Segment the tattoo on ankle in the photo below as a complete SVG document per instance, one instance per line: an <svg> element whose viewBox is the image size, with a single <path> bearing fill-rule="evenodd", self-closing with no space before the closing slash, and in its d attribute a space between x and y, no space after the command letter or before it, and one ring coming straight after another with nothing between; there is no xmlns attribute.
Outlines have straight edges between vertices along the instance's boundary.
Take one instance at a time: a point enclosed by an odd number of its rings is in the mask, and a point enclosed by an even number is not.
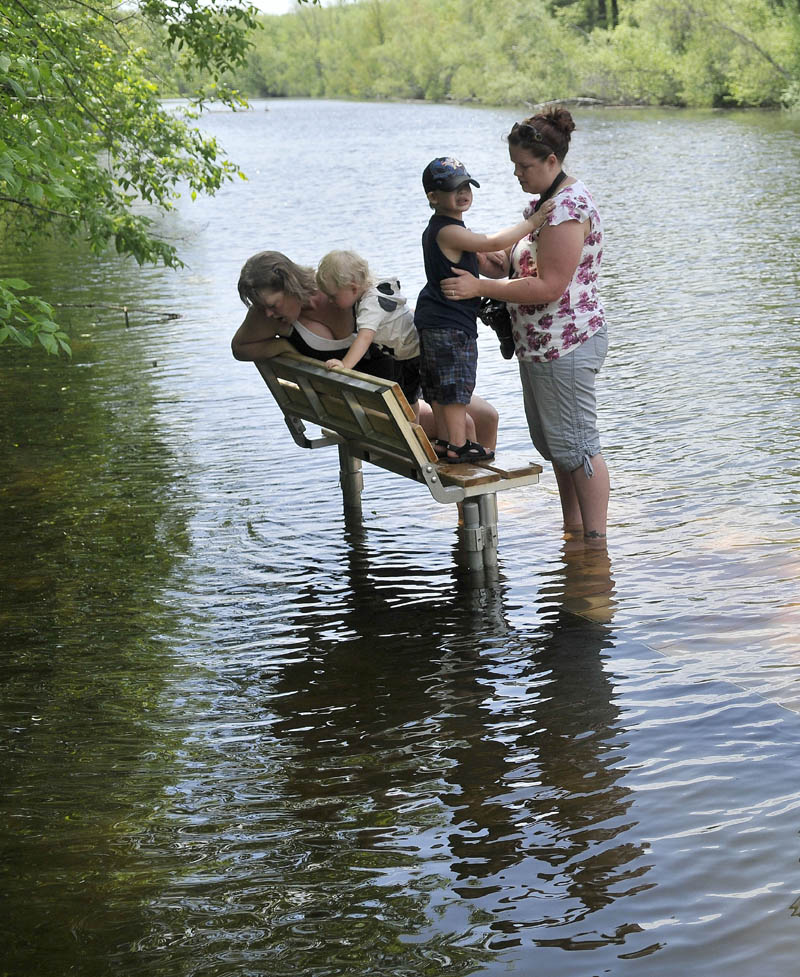
<svg viewBox="0 0 800 977"><path fill-rule="evenodd" d="M590 531L584 534L584 539L602 539L606 538L606 533L600 533L597 531Z"/></svg>

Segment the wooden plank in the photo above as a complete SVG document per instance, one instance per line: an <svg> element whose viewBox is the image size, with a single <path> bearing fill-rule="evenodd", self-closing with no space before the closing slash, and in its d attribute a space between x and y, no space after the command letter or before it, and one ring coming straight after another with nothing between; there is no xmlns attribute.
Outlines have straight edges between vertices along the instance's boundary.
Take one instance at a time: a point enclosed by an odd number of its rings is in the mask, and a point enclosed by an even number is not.
<svg viewBox="0 0 800 977"><path fill-rule="evenodd" d="M494 484L501 482L501 476L494 472L478 468L467 463L455 465L444 463L439 463L437 468L442 485L454 485L462 487Z"/></svg>
<svg viewBox="0 0 800 977"><path fill-rule="evenodd" d="M384 396L384 400L409 448L419 467L431 464L432 460L429 455L428 449L414 429L415 425L411 424L406 417L404 407L408 406L404 396L398 397L387 392Z"/></svg>
<svg viewBox="0 0 800 977"><path fill-rule="evenodd" d="M415 435L420 445L428 460L433 463L439 463L439 458L421 425L415 423L411 425Z"/></svg>
<svg viewBox="0 0 800 977"><path fill-rule="evenodd" d="M346 425L349 430L363 430L365 425L365 414L370 426L387 433L391 430L397 431L397 425L380 397L363 397L350 398L350 403L339 393L326 393L316 398L312 405L309 401L304 390L281 381L280 385L287 406L291 409L303 412L305 419L310 420L317 418L319 423L332 425L338 422Z"/></svg>
<svg viewBox="0 0 800 977"><path fill-rule="evenodd" d="M340 417L352 416L352 412L347 409L346 398L354 398L361 407L383 415L388 418L392 416L385 403L382 391L369 391L349 390L345 387L338 389L320 389L312 385L316 400L325 405L321 413L328 409L335 411ZM294 405L309 401L305 394L305 384L301 387L293 381L286 380L281 378L277 384Z"/></svg>
<svg viewBox="0 0 800 977"><path fill-rule="evenodd" d="M312 382L317 390L326 389L331 390L354 389L380 393L388 389L400 389L396 383L353 371L329 371L319 362L303 357L292 358L280 356L267 361L277 377L298 383L300 376Z"/></svg>
<svg viewBox="0 0 800 977"><path fill-rule="evenodd" d="M391 389L394 393L402 407L407 420L413 421L415 417L413 410L407 401L401 387L397 381L384 380L359 371L340 368L330 372L339 377L358 380L366 380L364 379L379 381L385 385L385 389ZM344 386L349 387L349 382Z"/></svg>
<svg viewBox="0 0 800 977"><path fill-rule="evenodd" d="M487 492L498 492L521 488L529 485L533 485L539 483L539 473L533 472L529 474L509 479L505 479L501 478L496 482L489 483L485 485L476 484L474 485L466 485L464 489L466 499Z"/></svg>
<svg viewBox="0 0 800 977"><path fill-rule="evenodd" d="M379 409L364 405L362 401L355 400L348 403L341 399L326 395L322 400L325 410L326 423L333 422L340 422L351 426L356 423L359 429L367 431L372 430L379 432L386 437L393 436L400 442L402 437L392 416L383 409L383 403L379 402Z"/></svg>
<svg viewBox="0 0 800 977"><path fill-rule="evenodd" d="M543 470L541 465L530 461L503 456L503 459L496 458L491 461L480 463L480 467L486 468L497 473L504 478L512 478L533 473L537 474L541 474Z"/></svg>
<svg viewBox="0 0 800 977"><path fill-rule="evenodd" d="M342 387L338 389L321 389L313 383L308 387L304 377L302 385L298 385L293 381L278 379L278 386L292 404L313 403L322 417L328 409L340 417L355 417L355 411L347 404L356 404L358 409L362 409L382 415L392 420L392 413L387 408L383 391L365 391ZM313 398L308 396L308 389L313 390ZM319 402L324 406L318 407Z"/></svg>

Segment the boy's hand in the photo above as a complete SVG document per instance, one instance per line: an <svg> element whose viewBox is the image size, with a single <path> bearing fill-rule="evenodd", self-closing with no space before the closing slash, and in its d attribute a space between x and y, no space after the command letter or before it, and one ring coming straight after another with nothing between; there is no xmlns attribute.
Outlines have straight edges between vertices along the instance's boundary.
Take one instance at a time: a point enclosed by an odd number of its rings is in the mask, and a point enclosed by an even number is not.
<svg viewBox="0 0 800 977"><path fill-rule="evenodd" d="M344 365L341 359L332 358L325 362L325 367L329 370L337 368L344 368Z"/></svg>
<svg viewBox="0 0 800 977"><path fill-rule="evenodd" d="M555 201L551 199L545 202L538 210L534 212L534 205L530 204L524 209L523 214L531 226L531 230L535 230L541 227L546 221L548 216L555 209Z"/></svg>
<svg viewBox="0 0 800 977"><path fill-rule="evenodd" d="M505 251L477 253L479 270L480 274L492 278L505 277L507 271L508 263L507 256Z"/></svg>

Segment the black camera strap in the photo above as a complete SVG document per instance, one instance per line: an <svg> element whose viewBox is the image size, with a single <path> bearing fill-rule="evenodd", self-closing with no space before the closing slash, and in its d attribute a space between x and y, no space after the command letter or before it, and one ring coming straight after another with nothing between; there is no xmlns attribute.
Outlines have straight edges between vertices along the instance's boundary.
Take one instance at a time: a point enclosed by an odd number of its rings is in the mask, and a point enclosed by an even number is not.
<svg viewBox="0 0 800 977"><path fill-rule="evenodd" d="M534 207L534 212L538 211L543 204L554 195L561 184L567 177L567 174L562 169L557 175L553 181L540 197Z"/></svg>

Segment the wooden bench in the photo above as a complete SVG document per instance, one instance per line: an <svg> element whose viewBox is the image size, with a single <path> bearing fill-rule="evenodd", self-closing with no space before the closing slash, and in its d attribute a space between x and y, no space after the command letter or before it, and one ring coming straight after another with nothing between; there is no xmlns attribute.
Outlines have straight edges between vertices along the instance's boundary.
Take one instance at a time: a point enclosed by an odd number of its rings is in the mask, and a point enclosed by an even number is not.
<svg viewBox="0 0 800 977"><path fill-rule="evenodd" d="M449 464L438 458L422 427L414 422L414 414L398 384L351 370L328 371L322 363L293 352L258 361L256 365L281 410L295 443L310 450L337 444L340 458L340 479L345 510L360 510L363 485L362 462L367 462L426 485L434 499L441 503L462 503L467 565L473 570L497 565L497 492L538 482L542 467L532 462L506 468L497 460L479 464ZM305 421L322 428L321 437L308 437Z"/></svg>

